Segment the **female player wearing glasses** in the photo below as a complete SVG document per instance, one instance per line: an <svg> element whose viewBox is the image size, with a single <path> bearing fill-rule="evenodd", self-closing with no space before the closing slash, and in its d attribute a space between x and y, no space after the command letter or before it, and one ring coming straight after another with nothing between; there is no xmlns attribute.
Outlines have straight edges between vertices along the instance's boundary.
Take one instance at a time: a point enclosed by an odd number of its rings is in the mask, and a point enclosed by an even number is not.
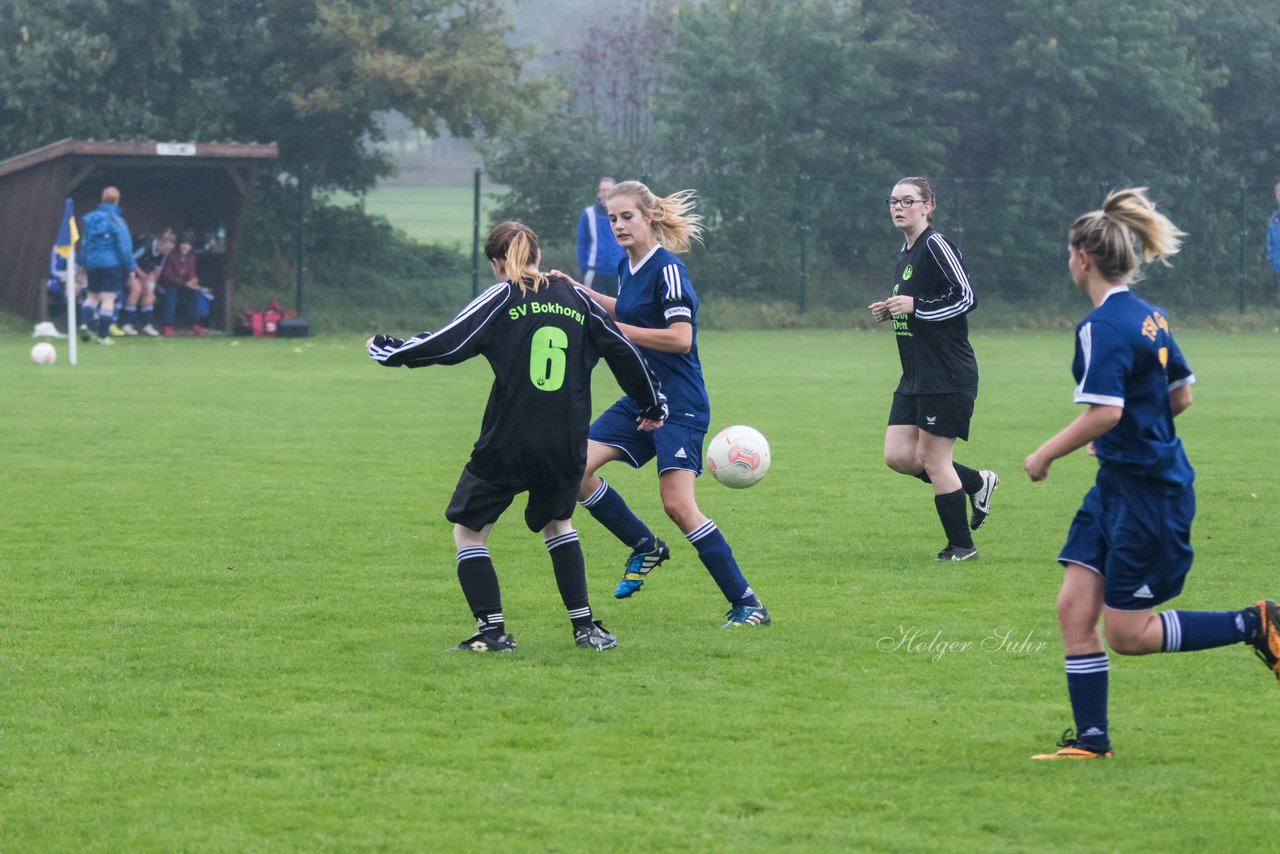
<svg viewBox="0 0 1280 854"><path fill-rule="evenodd" d="M1045 480L1052 462L1093 441L1099 466L1096 480L1076 514L1057 562L1065 568L1057 606L1064 642L1068 690L1078 737L1066 733L1056 752L1032 756L1038 760L1111 758L1107 711L1109 662L1097 624L1102 619L1109 647L1123 656L1200 650L1239 643L1250 643L1264 663L1280 677L1280 607L1266 599L1238 611L1208 612L1169 610L1156 614L1152 608L1179 596L1192 561L1190 526L1195 513L1194 474L1174 429L1174 417L1191 405L1194 377L1174 339L1163 311L1146 303L1128 289L1144 262L1178 253L1182 234L1146 197L1142 188L1113 191L1098 209L1076 219L1068 234L1069 271L1075 285L1091 299L1094 308L1077 327L1073 374L1077 383L1073 399L1089 408L1025 459L1024 468L1033 481ZM1135 237L1141 248L1141 260L1134 254Z"/></svg>
<svg viewBox="0 0 1280 854"><path fill-rule="evenodd" d="M969 341L966 316L976 304L960 251L931 225L936 196L926 178L906 177L895 185L887 204L894 224L905 236L890 298L868 306L877 322L892 320L903 373L894 395L885 436L884 459L888 468L932 484L936 510L948 541L936 560L961 561L979 557L971 535L989 515L991 497L1000 480L993 471L972 469L952 461L955 438L967 439L978 385L978 369ZM966 504L972 507L971 522Z"/></svg>

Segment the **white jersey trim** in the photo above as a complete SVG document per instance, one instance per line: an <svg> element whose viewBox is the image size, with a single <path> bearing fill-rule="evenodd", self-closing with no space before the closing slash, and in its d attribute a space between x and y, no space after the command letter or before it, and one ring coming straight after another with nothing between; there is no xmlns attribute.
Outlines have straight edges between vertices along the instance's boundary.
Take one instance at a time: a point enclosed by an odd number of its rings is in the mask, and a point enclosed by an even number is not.
<svg viewBox="0 0 1280 854"><path fill-rule="evenodd" d="M655 243L654 247L637 263L630 263L629 266L631 275L635 275L654 254L661 248L661 244Z"/></svg>
<svg viewBox="0 0 1280 854"><path fill-rule="evenodd" d="M583 215L587 217L591 241L587 264L588 271L593 271L596 266L599 242L598 225L597 219L595 213L595 206L591 205L584 209Z"/></svg>
<svg viewBox="0 0 1280 854"><path fill-rule="evenodd" d="M488 303L496 301L489 317L455 347L449 351L437 354L437 358L448 355L462 349L469 340L485 328L488 322L505 301L505 293L513 286L508 282L501 282L492 286L466 306L451 322L441 329L434 332L423 333L407 340L399 347L389 351L386 356L410 350L450 329L485 307Z"/></svg>
<svg viewBox="0 0 1280 854"><path fill-rule="evenodd" d="M952 248L941 235L934 233L927 238L927 245L931 254L939 265L947 279L959 287L961 292L961 298L957 303L934 310L915 311L917 319L931 322L949 319L963 315L974 306L974 298L967 275L962 264Z"/></svg>

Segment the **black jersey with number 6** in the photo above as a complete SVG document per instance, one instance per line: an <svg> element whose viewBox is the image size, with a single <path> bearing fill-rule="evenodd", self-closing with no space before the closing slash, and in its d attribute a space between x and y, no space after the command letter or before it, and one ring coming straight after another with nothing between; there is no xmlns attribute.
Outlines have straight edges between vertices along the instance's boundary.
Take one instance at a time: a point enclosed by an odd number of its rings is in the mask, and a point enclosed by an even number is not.
<svg viewBox="0 0 1280 854"><path fill-rule="evenodd" d="M403 340L378 335L369 346L369 356L384 365L415 367L456 364L478 355L488 359L495 377L469 467L476 476L498 484L556 483L580 478L585 467L588 429L592 412L590 376L599 358L604 358L624 391L645 408L645 417L665 418L665 399L638 349L627 340L601 307L567 283L552 278L535 292L502 281L473 300L444 328Z"/></svg>

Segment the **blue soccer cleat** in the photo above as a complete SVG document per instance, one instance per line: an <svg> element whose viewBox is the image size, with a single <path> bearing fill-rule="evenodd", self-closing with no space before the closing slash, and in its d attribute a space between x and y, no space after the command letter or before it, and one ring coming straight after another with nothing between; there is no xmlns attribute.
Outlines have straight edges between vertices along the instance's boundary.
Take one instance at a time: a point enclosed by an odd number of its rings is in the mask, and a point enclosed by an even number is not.
<svg viewBox="0 0 1280 854"><path fill-rule="evenodd" d="M772 622L768 611L762 606L753 606L740 605L732 607L726 615L726 621L721 628L733 628L745 626L757 626L768 625Z"/></svg>
<svg viewBox="0 0 1280 854"><path fill-rule="evenodd" d="M655 547L648 552L637 548L633 550L624 567L624 575L615 588L614 595L617 599L627 598L642 587L649 572L670 558L670 549L664 541L655 537Z"/></svg>

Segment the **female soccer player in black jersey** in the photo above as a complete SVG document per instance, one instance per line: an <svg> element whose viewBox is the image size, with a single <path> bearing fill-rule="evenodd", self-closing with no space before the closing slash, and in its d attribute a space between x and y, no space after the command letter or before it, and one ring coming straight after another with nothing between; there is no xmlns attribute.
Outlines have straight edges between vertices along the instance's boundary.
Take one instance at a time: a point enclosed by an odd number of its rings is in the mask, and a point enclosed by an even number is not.
<svg viewBox="0 0 1280 854"><path fill-rule="evenodd" d="M877 321L893 321L903 373L893 397L885 438L884 461L889 468L933 485L935 506L948 541L936 560L957 561L979 557L970 532L977 529L990 513L990 498L1000 480L993 471L971 469L952 461L955 438L967 439L978 385L977 363L968 339L967 315L976 304L960 251L931 225L936 198L927 179L907 176L895 185L888 200L890 216L905 237L890 298L868 306ZM967 515L966 494L973 513L971 522Z"/></svg>
<svg viewBox="0 0 1280 854"><path fill-rule="evenodd" d="M639 181L626 181L613 187L606 203L616 239L626 253L619 266L619 292L616 299L593 293L592 298L604 306L630 340L639 345L662 383L671 408L667 426L658 433L638 434L631 426L637 414L637 402L626 396L600 415L591 426L587 465L579 500L593 516L631 550L614 595L625 599L641 588L648 573L670 556L670 549L630 510L620 494L594 472L610 461L621 460L637 468L656 458L662 506L691 544L730 605L724 628L767 625L771 619L741 572L731 548L715 523L699 511L695 498L695 478L701 474L702 442L709 425L709 401L702 375L697 342L698 299L678 254L685 252L700 233L700 217L692 213L694 192L683 191L661 198Z"/></svg>
<svg viewBox="0 0 1280 854"><path fill-rule="evenodd" d="M482 652L509 652L515 649L514 637L505 630L498 579L485 543L493 525L519 492L529 492L524 520L530 529L542 533L578 646L602 651L616 645L616 638L591 616L582 550L571 520L587 458L587 435L591 411L590 378L593 367L602 356L623 388L637 403L638 430L656 430L666 418L665 399L637 347L626 339L605 311L566 282L550 279L538 270L540 253L535 232L518 222L504 222L490 233L484 250L499 281L465 307L445 328L403 340L380 334L367 341L369 356L385 366L453 365L478 355L486 357L495 374L479 437L444 515L454 524L458 579L478 625L478 632L455 649Z"/></svg>

